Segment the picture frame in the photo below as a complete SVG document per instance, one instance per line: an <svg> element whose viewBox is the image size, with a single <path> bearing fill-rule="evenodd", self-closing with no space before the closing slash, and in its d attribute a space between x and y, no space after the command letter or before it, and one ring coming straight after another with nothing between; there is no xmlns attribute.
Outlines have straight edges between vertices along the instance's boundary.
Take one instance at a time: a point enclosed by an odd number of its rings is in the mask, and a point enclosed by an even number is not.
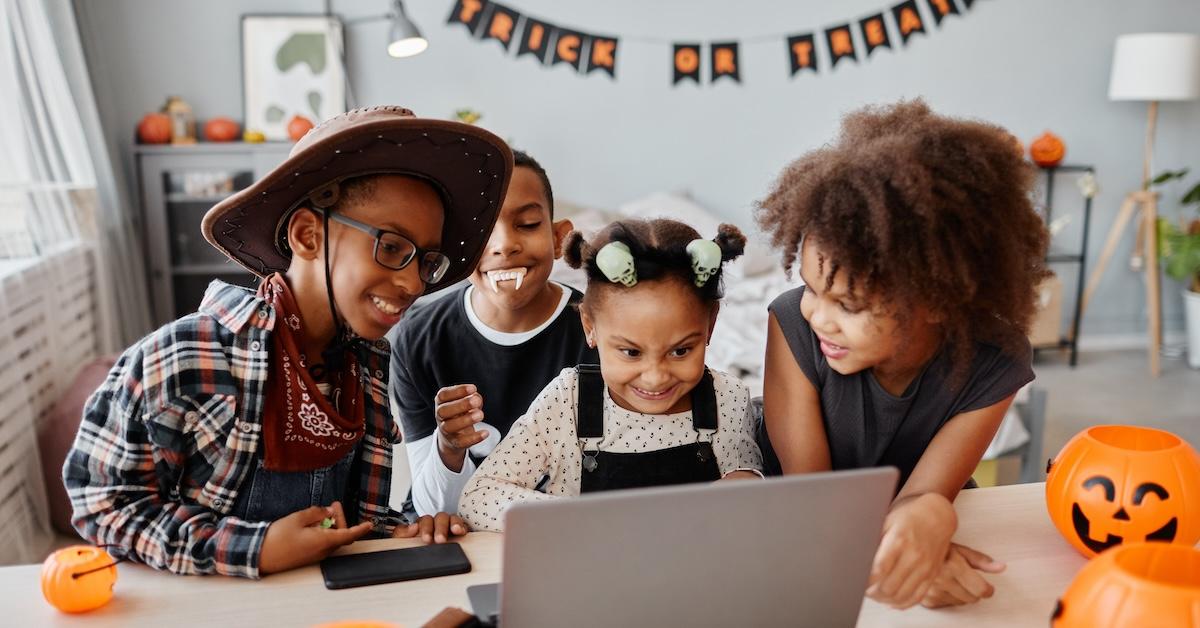
<svg viewBox="0 0 1200 628"><path fill-rule="evenodd" d="M346 111L346 82L343 52L343 29L341 21L336 16L304 14L247 14L242 16L241 31L244 130L262 132L268 141L289 141L288 124L297 115L315 124Z"/></svg>

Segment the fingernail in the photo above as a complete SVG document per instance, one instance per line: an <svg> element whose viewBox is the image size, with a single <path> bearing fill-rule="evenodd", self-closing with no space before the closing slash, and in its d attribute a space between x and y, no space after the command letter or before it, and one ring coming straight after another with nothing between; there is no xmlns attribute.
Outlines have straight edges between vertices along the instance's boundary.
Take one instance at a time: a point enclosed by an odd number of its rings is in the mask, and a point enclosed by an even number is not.
<svg viewBox="0 0 1200 628"><path fill-rule="evenodd" d="M480 432L482 438L486 438L489 436L489 432L485 430L484 430Z"/></svg>
<svg viewBox="0 0 1200 628"><path fill-rule="evenodd" d="M474 393L478 390L477 389L475 385L468 385L466 390L470 393Z"/></svg>

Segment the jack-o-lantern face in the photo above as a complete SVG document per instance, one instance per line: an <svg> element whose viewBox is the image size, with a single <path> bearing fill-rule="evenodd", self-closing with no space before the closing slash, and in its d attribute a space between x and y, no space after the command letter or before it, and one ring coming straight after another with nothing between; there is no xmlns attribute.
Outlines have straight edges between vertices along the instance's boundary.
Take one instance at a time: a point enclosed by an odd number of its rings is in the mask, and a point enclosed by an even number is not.
<svg viewBox="0 0 1200 628"><path fill-rule="evenodd" d="M1063 536L1084 555L1090 557L1119 544L1143 541L1179 542L1190 546L1200 539L1200 455L1180 438L1164 431L1128 426L1098 426L1081 432L1068 442L1050 468L1046 486L1048 509L1052 520Z"/></svg>
<svg viewBox="0 0 1200 628"><path fill-rule="evenodd" d="M1177 544L1159 543L1130 543L1104 553L1086 564L1078 573L1057 604L1051 622L1052 628L1103 628L1129 626L1196 626L1195 609L1200 608L1200 551Z"/></svg>
<svg viewBox="0 0 1200 628"><path fill-rule="evenodd" d="M1172 542L1175 538L1178 526L1178 518L1168 502L1170 493L1157 482L1144 482L1133 488L1127 502L1117 497L1115 483L1109 478L1097 475L1084 480L1081 487L1086 490L1079 502L1072 504L1072 521L1075 532L1082 543L1096 554L1118 544L1140 540ZM1106 526L1100 522L1112 522Z"/></svg>

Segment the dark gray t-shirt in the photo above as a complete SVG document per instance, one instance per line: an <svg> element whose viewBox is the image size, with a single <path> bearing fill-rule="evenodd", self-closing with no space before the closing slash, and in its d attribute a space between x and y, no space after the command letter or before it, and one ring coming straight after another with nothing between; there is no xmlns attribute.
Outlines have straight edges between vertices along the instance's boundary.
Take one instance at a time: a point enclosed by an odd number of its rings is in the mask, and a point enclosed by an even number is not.
<svg viewBox="0 0 1200 628"><path fill-rule="evenodd" d="M769 307L776 319L799 367L819 393L824 425L834 470L889 465L900 469L898 489L903 486L930 442L945 423L958 414L987 407L1006 398L1034 379L1031 349L1018 358L1005 354L996 346L978 343L967 375L952 385L950 352L940 351L900 397L890 394L878 383L871 369L843 376L832 369L821 351L817 337L801 314L800 303L804 288L799 287L780 294Z"/></svg>

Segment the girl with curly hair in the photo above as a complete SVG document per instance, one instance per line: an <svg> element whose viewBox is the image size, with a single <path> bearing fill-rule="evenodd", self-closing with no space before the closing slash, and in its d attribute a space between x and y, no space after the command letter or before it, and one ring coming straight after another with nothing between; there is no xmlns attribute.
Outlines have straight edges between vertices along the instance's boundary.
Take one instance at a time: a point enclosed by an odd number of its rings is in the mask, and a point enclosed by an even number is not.
<svg viewBox="0 0 1200 628"><path fill-rule="evenodd" d="M1033 379L1030 345L1025 335L1035 311L1035 288L1048 273L1043 264L1048 235L1028 198L1034 175L1010 133L990 124L938 116L919 100L857 111L845 117L839 138L788 165L758 208L758 221L782 252L785 271L797 264L804 286L785 292L771 304L764 381L764 423L783 474L889 465L900 469L899 489L886 520L866 594L896 607L966 604L991 595L993 589L976 570L998 572L1004 565L973 549L950 543L958 522L951 502L969 479L1019 388Z"/></svg>
<svg viewBox="0 0 1200 628"><path fill-rule="evenodd" d="M746 386L733 376L705 367L705 349L714 328L719 307L723 263L742 255L746 237L733 225L721 225L714 240L702 239L694 229L675 220L623 220L603 229L591 243L573 231L564 245L564 258L570 266L587 270L588 286L579 309L588 344L598 350L600 364L566 368L541 393L469 481L460 500L460 513L476 530L501 530L504 511L515 502L563 498L593 491L761 477L761 460Z"/></svg>

